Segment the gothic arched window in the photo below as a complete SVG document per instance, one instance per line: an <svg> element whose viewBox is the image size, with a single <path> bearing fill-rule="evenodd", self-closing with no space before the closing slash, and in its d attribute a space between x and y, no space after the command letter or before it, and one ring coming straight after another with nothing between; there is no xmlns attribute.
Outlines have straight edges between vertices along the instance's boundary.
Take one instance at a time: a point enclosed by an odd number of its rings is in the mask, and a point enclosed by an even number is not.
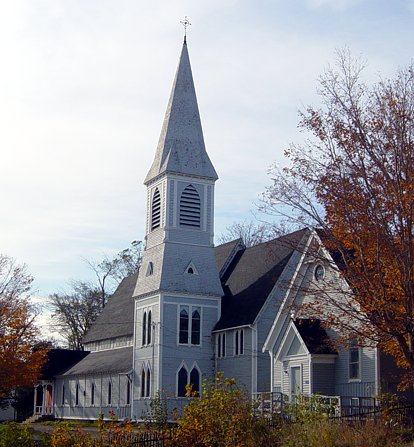
<svg viewBox="0 0 414 447"><path fill-rule="evenodd" d="M200 343L200 322L201 318L200 317L200 313L198 309L196 309L192 312L191 331L191 344L195 345L199 345Z"/></svg>
<svg viewBox="0 0 414 447"><path fill-rule="evenodd" d="M183 366L182 366L178 373L177 395L180 397L185 397L186 395L186 388L188 381L188 373L185 367Z"/></svg>
<svg viewBox="0 0 414 447"><path fill-rule="evenodd" d="M181 195L180 200L180 204L179 223L181 227L196 228L200 228L201 224L201 204L200 197L197 191L194 186L190 184L184 190Z"/></svg>
<svg viewBox="0 0 414 447"><path fill-rule="evenodd" d="M146 378L145 369L143 368L141 372L141 382L140 397L145 397L145 390Z"/></svg>
<svg viewBox="0 0 414 447"><path fill-rule="evenodd" d="M75 394L75 405L79 405L79 385L80 384L76 383Z"/></svg>
<svg viewBox="0 0 414 447"><path fill-rule="evenodd" d="M158 188L156 188L153 195L152 199L151 210L151 231L159 227L160 227L161 221L161 199L160 192Z"/></svg>
<svg viewBox="0 0 414 447"><path fill-rule="evenodd" d="M93 406L95 403L95 385L96 384L92 383L91 388L91 405Z"/></svg>
<svg viewBox="0 0 414 447"><path fill-rule="evenodd" d="M142 332L142 346L145 346L147 343L147 313L145 310L143 314Z"/></svg>
<svg viewBox="0 0 414 447"><path fill-rule="evenodd" d="M126 405L130 405L131 401L131 383L129 379L127 380L126 397Z"/></svg>
<svg viewBox="0 0 414 447"><path fill-rule="evenodd" d="M195 367L194 366L190 374L190 383L192 386L192 391L198 394L199 396L200 388L200 375L198 369Z"/></svg>
<svg viewBox="0 0 414 447"><path fill-rule="evenodd" d="M149 397L150 396L151 382L151 372L148 368L147 372L146 381L146 388L145 397Z"/></svg>
<svg viewBox="0 0 414 447"><path fill-rule="evenodd" d="M111 405L112 403L112 384L110 381L108 384L108 405Z"/></svg>
<svg viewBox="0 0 414 447"><path fill-rule="evenodd" d="M179 328L179 343L182 344L188 344L189 326L189 318L188 311L184 308L180 311Z"/></svg>
<svg viewBox="0 0 414 447"><path fill-rule="evenodd" d="M147 344L150 345L151 343L151 339L152 321L152 314L151 310L148 311L147 328Z"/></svg>

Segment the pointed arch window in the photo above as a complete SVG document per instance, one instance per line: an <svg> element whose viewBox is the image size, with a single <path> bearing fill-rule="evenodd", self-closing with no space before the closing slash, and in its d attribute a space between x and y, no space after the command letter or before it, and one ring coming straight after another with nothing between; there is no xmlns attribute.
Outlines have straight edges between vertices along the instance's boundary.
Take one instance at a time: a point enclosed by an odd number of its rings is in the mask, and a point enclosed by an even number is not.
<svg viewBox="0 0 414 447"><path fill-rule="evenodd" d="M146 382L145 397L149 397L151 393L150 394L151 386L151 372L149 368L147 371L146 380Z"/></svg>
<svg viewBox="0 0 414 447"><path fill-rule="evenodd" d="M179 322L179 343L182 344L188 344L189 328L189 321L188 308L186 307L181 309L180 313Z"/></svg>
<svg viewBox="0 0 414 447"><path fill-rule="evenodd" d="M147 313L145 310L143 314L142 332L142 346L145 346L147 343Z"/></svg>
<svg viewBox="0 0 414 447"><path fill-rule="evenodd" d="M200 228L201 224L201 204L200 197L197 191L194 186L190 184L184 190L181 195L180 200L180 205L179 222L181 227L194 228Z"/></svg>
<svg viewBox="0 0 414 447"><path fill-rule="evenodd" d="M145 393L146 375L144 367L141 372L141 382L140 397L145 397Z"/></svg>
<svg viewBox="0 0 414 447"><path fill-rule="evenodd" d="M195 345L199 345L200 343L200 324L201 320L200 313L200 308L195 308L192 313L191 330L191 344Z"/></svg>
<svg viewBox="0 0 414 447"><path fill-rule="evenodd" d="M217 336L217 357L220 358L225 357L226 353L226 334L224 331L223 333L219 333Z"/></svg>
<svg viewBox="0 0 414 447"><path fill-rule="evenodd" d="M150 396L151 388L151 373L150 369L143 366L141 372L141 382L140 393L140 397L148 397Z"/></svg>
<svg viewBox="0 0 414 447"><path fill-rule="evenodd" d="M160 227L161 221L161 197L160 192L158 188L156 188L153 195L152 199L151 212L151 231L156 229L156 228Z"/></svg>
<svg viewBox="0 0 414 447"><path fill-rule="evenodd" d="M236 330L235 333L235 346L234 355L243 355L244 353L244 330L242 329L240 330Z"/></svg>
<svg viewBox="0 0 414 447"><path fill-rule="evenodd" d="M108 405L111 405L112 403L112 384L109 380L108 385Z"/></svg>
<svg viewBox="0 0 414 447"><path fill-rule="evenodd" d="M190 383L192 386L192 391L198 395L199 395L200 391L200 374L197 368L195 367L192 368L190 375Z"/></svg>
<svg viewBox="0 0 414 447"><path fill-rule="evenodd" d="M180 397L185 397L186 395L186 388L188 381L188 373L185 367L183 366L182 366L178 373L177 395Z"/></svg>
<svg viewBox="0 0 414 447"><path fill-rule="evenodd" d="M148 311L147 324L147 344L149 345L151 344L152 326L152 314L151 310Z"/></svg>
<svg viewBox="0 0 414 447"><path fill-rule="evenodd" d="M91 405L93 406L95 403L95 385L96 384L92 383L91 388Z"/></svg>
<svg viewBox="0 0 414 447"><path fill-rule="evenodd" d="M131 403L131 383L129 379L127 380L126 395L126 405L130 405Z"/></svg>
<svg viewBox="0 0 414 447"><path fill-rule="evenodd" d="M75 394L75 404L76 406L79 405L79 383L76 383Z"/></svg>

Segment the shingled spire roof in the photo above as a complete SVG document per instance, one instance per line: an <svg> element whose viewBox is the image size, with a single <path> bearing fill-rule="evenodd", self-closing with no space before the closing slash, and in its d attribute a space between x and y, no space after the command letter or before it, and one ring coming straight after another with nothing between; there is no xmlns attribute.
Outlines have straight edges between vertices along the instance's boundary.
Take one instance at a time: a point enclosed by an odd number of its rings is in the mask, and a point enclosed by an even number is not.
<svg viewBox="0 0 414 447"><path fill-rule="evenodd" d="M189 58L186 41L184 41L179 63L167 108L154 160L145 180L145 184L165 173L175 173L213 179L217 179L217 175L205 149L203 134Z"/></svg>

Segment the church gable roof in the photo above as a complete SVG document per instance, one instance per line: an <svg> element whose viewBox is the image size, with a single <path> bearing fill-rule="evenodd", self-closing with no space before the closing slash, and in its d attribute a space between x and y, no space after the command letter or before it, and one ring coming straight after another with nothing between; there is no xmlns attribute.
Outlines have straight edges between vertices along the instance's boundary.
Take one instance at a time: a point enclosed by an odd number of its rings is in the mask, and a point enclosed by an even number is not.
<svg viewBox="0 0 414 447"><path fill-rule="evenodd" d="M245 325L252 324L265 302L303 236L306 230L300 230L273 240L250 247L238 253L229 267L224 279L223 287L225 294L222 300L222 312L221 317L214 330L218 330Z"/></svg>
<svg viewBox="0 0 414 447"><path fill-rule="evenodd" d="M134 322L134 305L133 294L138 275L138 272L124 279L119 285L113 295L109 298L108 302L96 320L89 329L83 340L83 344L107 339L125 336L132 336L134 330L133 326Z"/></svg>
<svg viewBox="0 0 414 447"><path fill-rule="evenodd" d="M144 182L146 184L166 172L213 179L217 179L217 175L205 149L203 134L188 52L186 42L184 42L178 67L174 81L163 124L154 160Z"/></svg>

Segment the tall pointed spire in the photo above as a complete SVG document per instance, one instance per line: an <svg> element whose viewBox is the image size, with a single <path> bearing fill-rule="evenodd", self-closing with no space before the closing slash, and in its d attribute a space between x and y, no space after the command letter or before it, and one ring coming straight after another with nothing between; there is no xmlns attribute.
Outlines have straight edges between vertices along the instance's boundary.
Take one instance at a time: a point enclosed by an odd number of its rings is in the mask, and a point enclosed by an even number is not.
<svg viewBox="0 0 414 447"><path fill-rule="evenodd" d="M217 179L217 174L207 154L205 147L201 123L197 102L186 41L184 41L178 67L174 81L165 116L154 160L144 182L146 184L165 173L174 173L213 179Z"/></svg>

